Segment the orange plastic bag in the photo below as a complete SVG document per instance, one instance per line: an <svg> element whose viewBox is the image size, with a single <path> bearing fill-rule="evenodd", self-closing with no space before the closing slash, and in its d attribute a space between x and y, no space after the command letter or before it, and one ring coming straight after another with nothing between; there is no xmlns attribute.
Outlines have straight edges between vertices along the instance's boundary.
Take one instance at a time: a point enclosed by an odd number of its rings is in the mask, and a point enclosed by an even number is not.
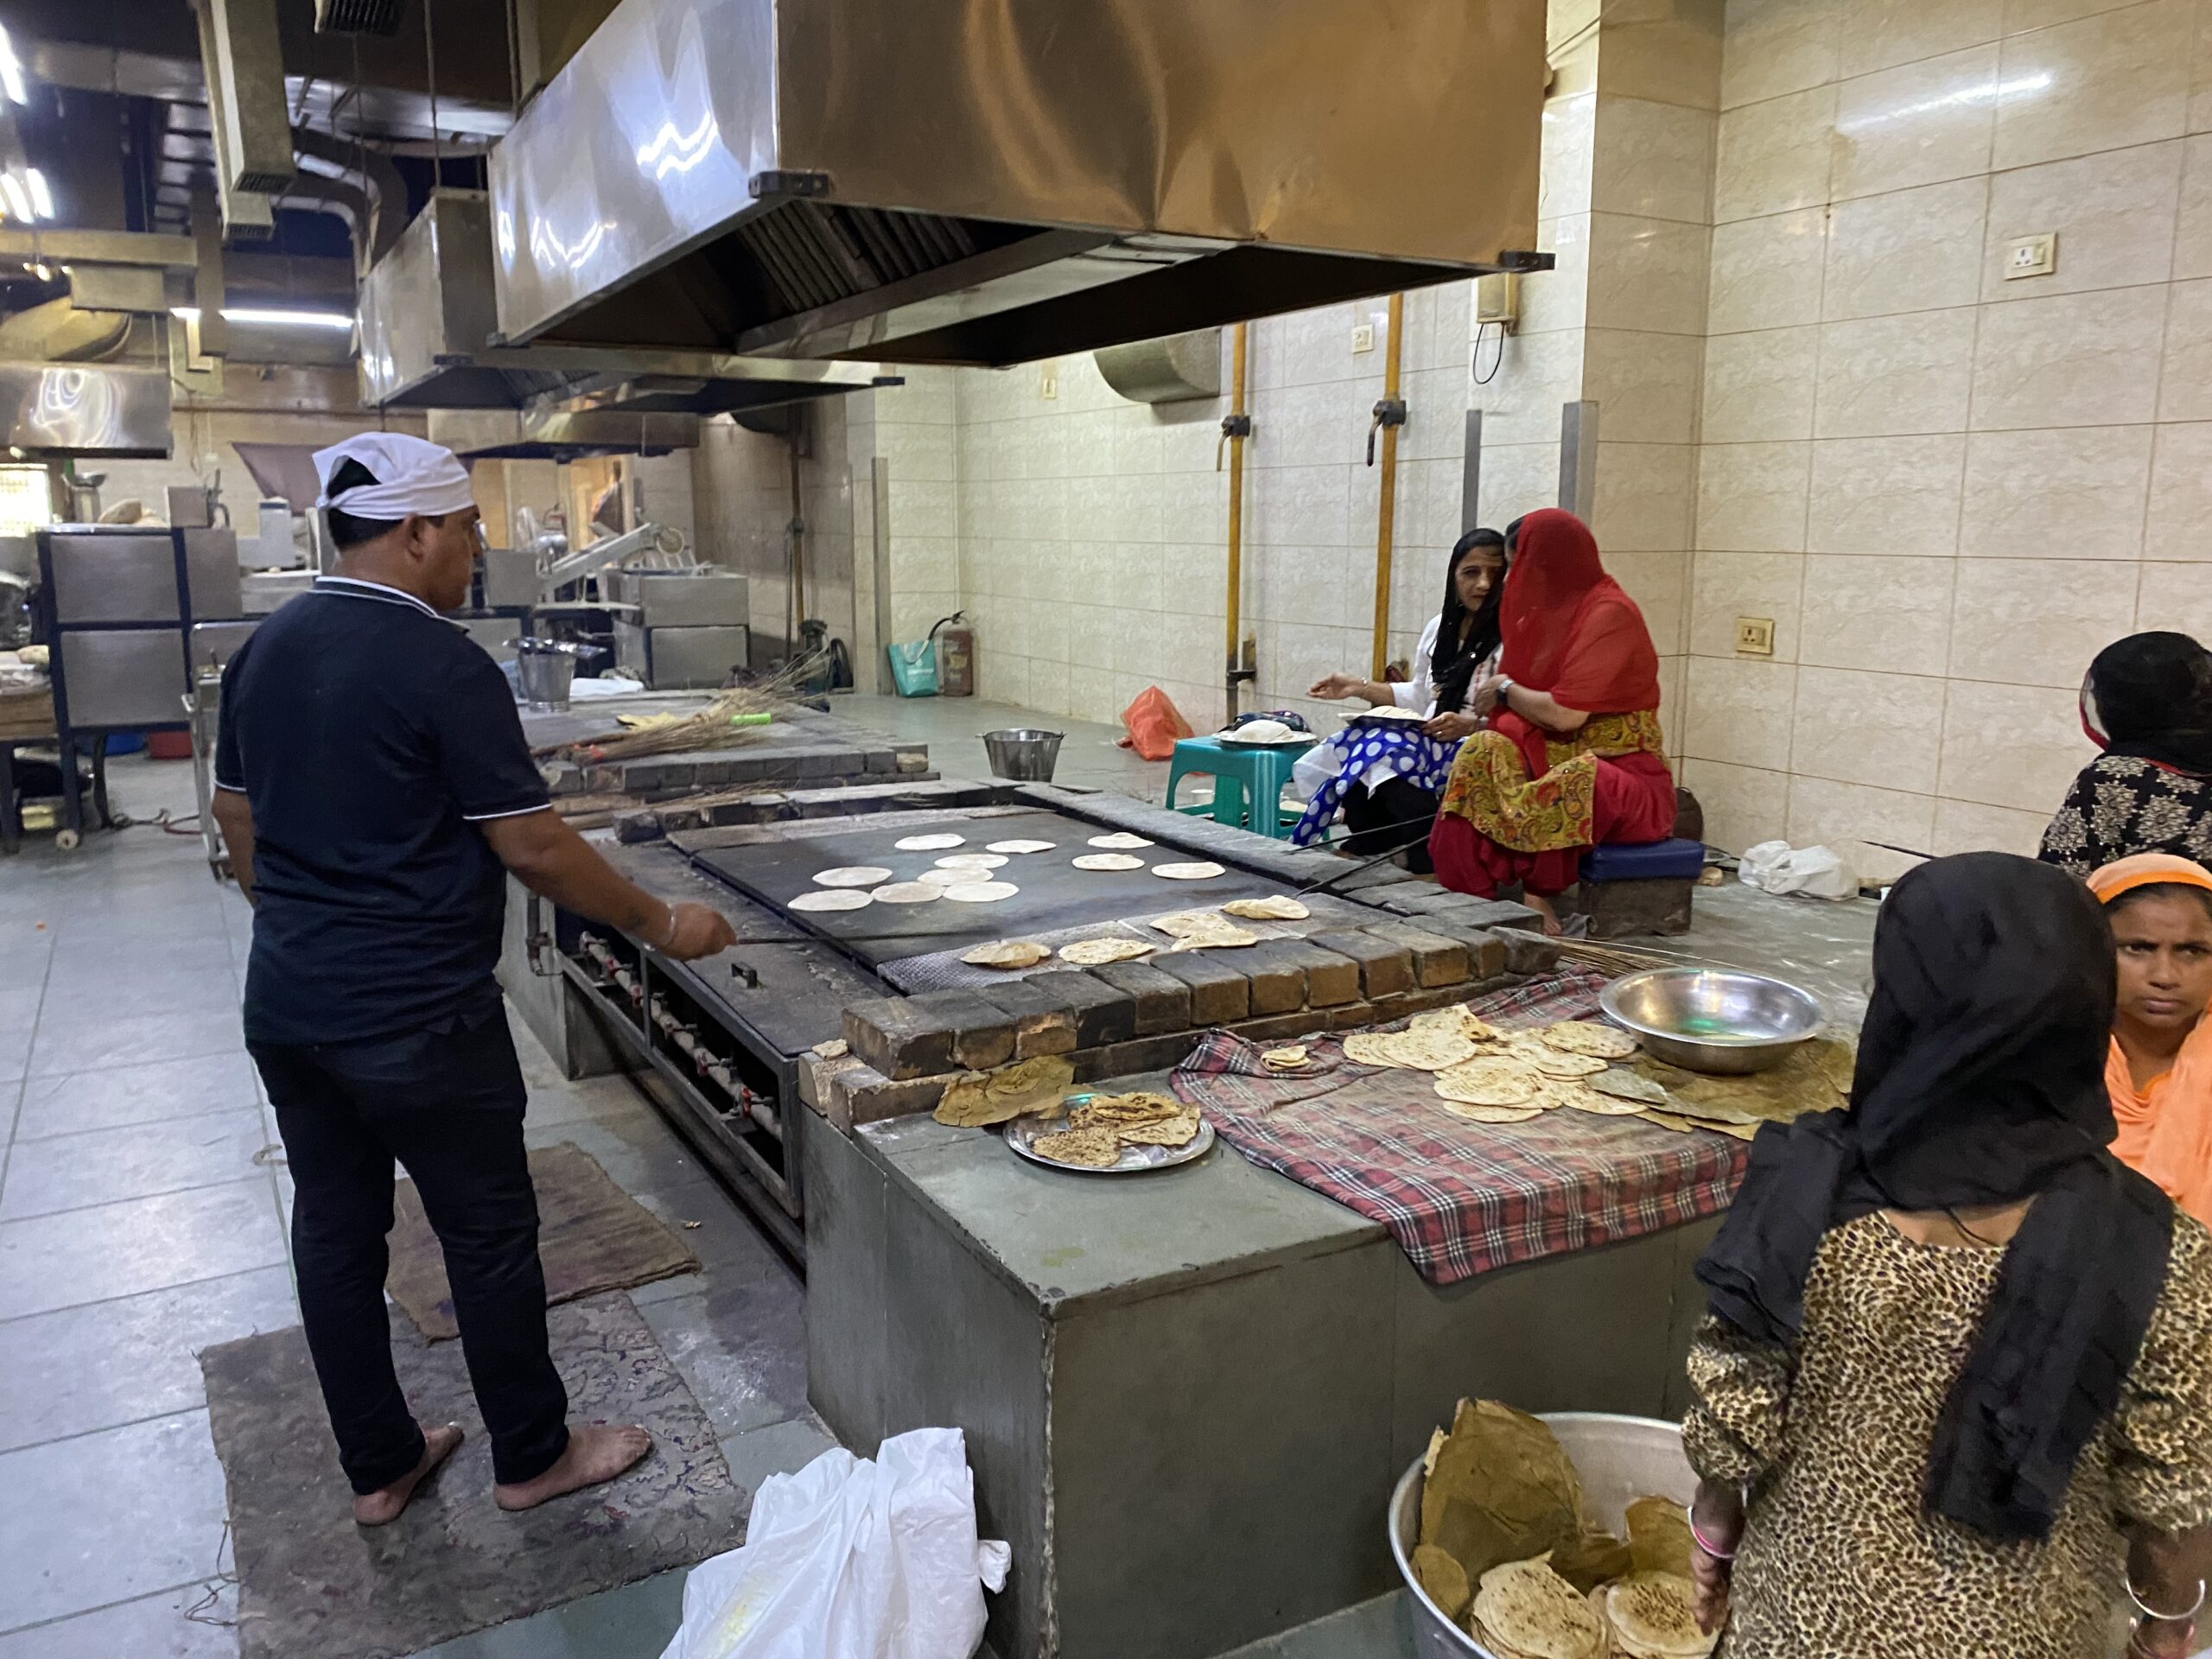
<svg viewBox="0 0 2212 1659"><path fill-rule="evenodd" d="M1171 758L1176 741L1193 735L1192 730L1165 693L1156 686L1148 686L1134 699L1122 715L1128 734L1118 741L1118 747L1133 748L1142 759L1157 761Z"/></svg>

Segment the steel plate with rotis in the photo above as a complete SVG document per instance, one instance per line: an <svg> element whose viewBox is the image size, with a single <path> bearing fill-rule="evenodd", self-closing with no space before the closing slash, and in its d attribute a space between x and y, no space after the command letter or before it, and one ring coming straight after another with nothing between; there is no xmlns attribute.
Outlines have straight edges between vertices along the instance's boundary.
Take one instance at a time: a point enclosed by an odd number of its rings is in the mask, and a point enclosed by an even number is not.
<svg viewBox="0 0 2212 1659"><path fill-rule="evenodd" d="M1019 1116L1007 1122L1001 1132L1007 1145L1017 1156L1051 1169L1084 1174L1121 1175L1145 1173L1190 1163L1205 1155L1215 1143L1216 1132L1193 1106L1182 1109L1198 1120L1195 1130L1184 1144L1172 1146L1118 1137L1111 1128L1083 1122L1083 1109L1095 1101L1107 1103L1150 1098L1083 1094L1068 1095L1056 1113ZM1118 1141L1111 1162L1089 1162L1092 1141L1101 1141L1096 1154L1104 1155L1103 1136ZM1039 1141L1063 1146L1072 1156L1056 1157L1037 1147ZM1132 1123L1128 1132L1140 1135L1158 1132L1152 1126ZM1160 1101L1180 1106L1166 1096L1158 1096Z"/></svg>

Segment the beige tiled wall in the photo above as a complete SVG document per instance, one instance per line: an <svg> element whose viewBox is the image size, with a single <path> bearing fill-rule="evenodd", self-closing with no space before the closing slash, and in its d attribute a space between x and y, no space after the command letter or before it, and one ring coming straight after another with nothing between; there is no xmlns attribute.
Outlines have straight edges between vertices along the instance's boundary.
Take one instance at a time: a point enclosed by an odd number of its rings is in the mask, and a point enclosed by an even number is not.
<svg viewBox="0 0 2212 1659"><path fill-rule="evenodd" d="M2135 627L2212 626L2212 7L2201 0L1735 0L1727 6L1715 155L1684 750L1714 839L1734 847L1767 837L1881 841L1940 853L1985 846L2028 850L2088 749L2075 724L2074 688L2096 649ZM2005 282L2001 257L2013 236L2056 232L2056 275ZM1745 613L1776 619L1774 659L1736 657L1732 621Z"/></svg>

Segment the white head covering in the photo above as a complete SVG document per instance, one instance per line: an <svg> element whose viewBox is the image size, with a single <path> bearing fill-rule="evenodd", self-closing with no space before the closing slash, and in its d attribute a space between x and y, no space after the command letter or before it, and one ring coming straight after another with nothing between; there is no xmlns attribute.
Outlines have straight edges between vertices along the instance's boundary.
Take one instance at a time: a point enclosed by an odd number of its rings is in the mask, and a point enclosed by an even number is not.
<svg viewBox="0 0 2212 1659"><path fill-rule="evenodd" d="M437 516L472 507L474 494L467 470L450 449L404 434L369 431L351 437L312 456L323 489L316 505L369 520L397 521L413 514ZM379 481L347 489L334 500L330 492L330 480L347 459L358 461Z"/></svg>

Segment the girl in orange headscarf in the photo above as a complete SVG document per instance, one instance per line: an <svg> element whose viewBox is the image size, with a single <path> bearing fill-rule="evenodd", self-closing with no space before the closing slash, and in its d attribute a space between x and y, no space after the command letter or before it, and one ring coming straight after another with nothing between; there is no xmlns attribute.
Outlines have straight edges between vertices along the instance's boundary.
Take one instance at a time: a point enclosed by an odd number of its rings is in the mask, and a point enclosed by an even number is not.
<svg viewBox="0 0 2212 1659"><path fill-rule="evenodd" d="M2212 1224L2212 1022L2202 1018L2212 996L2212 870L2171 854L2145 854L2108 863L2089 877L2089 887L2106 908L2118 955L2119 1002L2105 1077L2119 1130L2111 1149L2120 1159L2158 1183L2181 1208Z"/></svg>
<svg viewBox="0 0 2212 1659"><path fill-rule="evenodd" d="M1509 532L1510 560L1502 601L1502 671L1482 686L1476 711L1490 714L1490 728L1461 744L1429 842L1438 879L1447 887L1487 897L1514 882L1556 931L1549 899L1578 881L1581 853L1596 843L1651 842L1669 835L1677 809L1674 782L1662 754L1657 655L1638 607L1604 569L1587 525L1564 510L1547 509L1529 514Z"/></svg>

